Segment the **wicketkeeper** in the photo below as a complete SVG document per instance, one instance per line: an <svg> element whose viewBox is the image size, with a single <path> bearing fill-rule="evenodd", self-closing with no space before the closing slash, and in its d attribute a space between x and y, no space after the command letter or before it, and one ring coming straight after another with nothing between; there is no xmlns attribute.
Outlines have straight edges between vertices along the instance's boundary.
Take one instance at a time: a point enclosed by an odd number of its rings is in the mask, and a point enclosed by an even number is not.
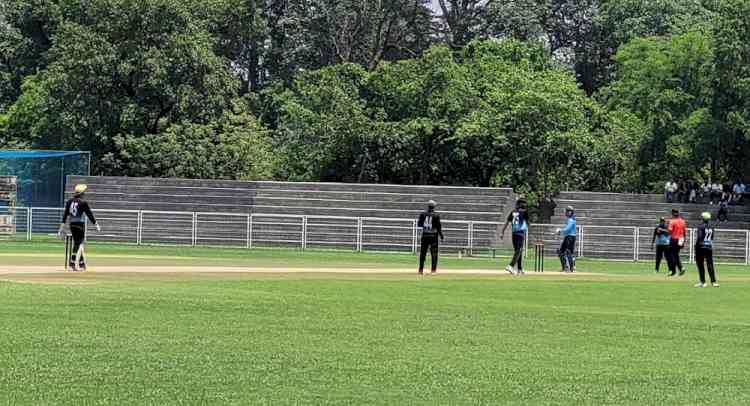
<svg viewBox="0 0 750 406"><path fill-rule="evenodd" d="M418 227L422 229L421 245L419 261L419 275L423 275L423 271L428 249L431 254L431 273L435 274L437 269L439 250L438 236L442 241L444 238L439 214L435 213L436 204L432 199L428 203L428 210L420 214L418 221Z"/></svg>
<svg viewBox="0 0 750 406"><path fill-rule="evenodd" d="M86 265L84 254L84 249L86 237L85 215L95 226L98 232L102 230L97 222L88 204L83 198L83 196L87 189L87 185L83 184L75 185L74 197L66 202L65 208L61 224L58 232L58 236L62 236L65 224L70 218L70 229L74 243L69 262L70 267L74 271L78 270L85 271Z"/></svg>
<svg viewBox="0 0 750 406"><path fill-rule="evenodd" d="M577 222L575 212L573 206L568 206L565 213L567 218L565 226L562 229L558 228L555 233L563 235L563 240L558 251L562 268L561 272L575 272L576 261L575 256L575 247L577 231Z"/></svg>

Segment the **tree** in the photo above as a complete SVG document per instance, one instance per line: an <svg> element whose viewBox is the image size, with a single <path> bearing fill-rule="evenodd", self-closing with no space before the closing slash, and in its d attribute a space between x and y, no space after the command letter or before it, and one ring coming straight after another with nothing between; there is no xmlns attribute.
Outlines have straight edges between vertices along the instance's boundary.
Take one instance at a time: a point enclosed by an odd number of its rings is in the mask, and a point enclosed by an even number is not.
<svg viewBox="0 0 750 406"><path fill-rule="evenodd" d="M263 68L263 60L268 32L266 21L263 16L264 8L264 0L218 0L211 2L198 2L195 6L195 13L207 26L207 30L216 37L215 48L216 54L228 59L241 82L241 94L248 94L251 90L257 91L266 78L266 74Z"/></svg>
<svg viewBox="0 0 750 406"><path fill-rule="evenodd" d="M53 43L47 52L48 68L40 72L37 80L45 96L42 104L36 107L34 120L26 123L42 137L36 144L52 148L69 148L90 150L99 157L111 152L118 146L112 142L115 136L138 137L148 134L157 134L174 123L184 122L206 123L221 115L237 92L237 83L225 60L215 55L213 38L204 31L200 21L195 20L188 7L176 0L155 0L144 2L133 2L125 0L103 0L83 5L75 21L64 21L56 29ZM110 170L93 161L94 170ZM23 123L15 118L11 107L9 121Z"/></svg>
<svg viewBox="0 0 750 406"><path fill-rule="evenodd" d="M275 147L281 152L282 158L280 176L285 179L304 181L317 181L387 182L399 178L392 173L398 172L397 157L398 137L384 121L382 112L369 110L361 96L370 74L355 64L342 64L298 75L291 88L278 96L280 122Z"/></svg>
<svg viewBox="0 0 750 406"><path fill-rule="evenodd" d="M669 38L634 39L620 49L615 57L617 63L616 80L601 93L609 108L616 110L623 109L634 112L650 129L651 136L644 145L641 164L647 168L644 182L648 184L663 180L664 175L693 177L696 170L712 159L720 159L722 152L714 142L722 121L711 112L714 98L713 82L715 77L713 43L709 35L698 31Z"/></svg>
<svg viewBox="0 0 750 406"><path fill-rule="evenodd" d="M611 59L620 46L637 37L642 37L678 34L710 27L714 12L713 0L593 0L511 0L502 2L494 2L488 8L487 15L481 31L488 36L526 39L540 39L547 43L551 53L575 70L579 82L589 96L608 83L613 64Z"/></svg>
<svg viewBox="0 0 750 406"><path fill-rule="evenodd" d="M747 20L747 16L750 11L750 0L727 0L722 5L714 28L716 64L716 90L711 112L723 125L717 130L720 136L715 139L716 154L715 159L725 158L730 176L746 176L750 171L750 86L750 25Z"/></svg>
<svg viewBox="0 0 750 406"><path fill-rule="evenodd" d="M236 100L232 109L226 111L221 117L206 124L183 122L174 124L161 133L136 137L116 136L113 142L117 145L116 152L108 153L104 158L105 164L109 167L116 169L118 173L129 176L146 176L219 179L264 180L272 178L275 169L276 157L272 149L270 133L252 116L246 112L247 107L242 100Z"/></svg>
<svg viewBox="0 0 750 406"><path fill-rule="evenodd" d="M270 31L270 43L267 60L269 69L277 78L289 80L301 69L312 70L340 63L356 63L370 70L375 69L381 60L394 60L417 56L430 45L432 30L431 14L427 5L430 0L307 0L298 2L270 1L266 13Z"/></svg>
<svg viewBox="0 0 750 406"><path fill-rule="evenodd" d="M477 37L479 30L488 8L492 7L496 3L503 3L492 0L437 0L441 11L440 18L443 22L445 34L445 40L449 46L455 49L459 49Z"/></svg>

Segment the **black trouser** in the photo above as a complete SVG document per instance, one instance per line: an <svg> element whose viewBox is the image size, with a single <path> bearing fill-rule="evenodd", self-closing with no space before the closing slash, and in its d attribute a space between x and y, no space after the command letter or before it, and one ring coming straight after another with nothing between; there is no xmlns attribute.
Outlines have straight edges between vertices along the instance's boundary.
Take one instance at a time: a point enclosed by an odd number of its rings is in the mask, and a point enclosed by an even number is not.
<svg viewBox="0 0 750 406"><path fill-rule="evenodd" d="M728 221L728 209L724 208L720 208L718 211L718 216L717 216L719 221Z"/></svg>
<svg viewBox="0 0 750 406"><path fill-rule="evenodd" d="M525 240L525 233L522 232L518 233L512 233L512 241L514 250L514 254L510 263L511 267L517 265L517 270L523 270L522 259L523 261L523 251Z"/></svg>
<svg viewBox="0 0 750 406"><path fill-rule="evenodd" d="M666 257L667 262L669 267L670 258L669 245L656 245L656 261L655 268L656 272L659 272L660 266L663 258Z"/></svg>
<svg viewBox="0 0 750 406"><path fill-rule="evenodd" d="M73 263L75 262L75 257L80 247L85 241L85 232L86 228L84 223L71 223L70 228L73 239L73 249L71 255L70 262ZM86 263L83 256L81 254L80 263Z"/></svg>
<svg viewBox="0 0 750 406"><path fill-rule="evenodd" d="M700 283L706 283L705 278L706 264L707 266L708 272L711 283L715 283L716 281L713 258L712 249L700 247L696 247L696 262L699 272Z"/></svg>
<svg viewBox="0 0 750 406"><path fill-rule="evenodd" d="M431 271L435 272L437 268L439 250L438 239L437 235L432 236L428 235L422 235L419 263L419 272L422 273L424 268L424 264L426 259L427 250L429 249L431 256Z"/></svg>
<svg viewBox="0 0 750 406"><path fill-rule="evenodd" d="M676 239L670 239L670 245L669 254L667 255L667 259L670 272L675 273L678 269L681 273L683 271L683 267L680 258L680 252L682 248L679 245L679 241Z"/></svg>
<svg viewBox="0 0 750 406"><path fill-rule="evenodd" d="M575 266L575 254L574 256L576 237L574 236L565 236L559 250L559 255L563 271L564 270L572 270Z"/></svg>

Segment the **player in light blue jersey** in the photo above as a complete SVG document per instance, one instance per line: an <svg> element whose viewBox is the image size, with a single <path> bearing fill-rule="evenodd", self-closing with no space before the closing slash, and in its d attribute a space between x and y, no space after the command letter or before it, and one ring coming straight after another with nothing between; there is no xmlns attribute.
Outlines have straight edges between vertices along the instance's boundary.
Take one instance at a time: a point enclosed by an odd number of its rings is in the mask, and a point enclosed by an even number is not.
<svg viewBox="0 0 750 406"><path fill-rule="evenodd" d="M562 229L558 228L555 233L564 237L560 248L558 252L560 259L562 268L562 272L575 272L575 247L577 231L577 222L575 212L573 206L568 206L565 213L567 218L566 223Z"/></svg>

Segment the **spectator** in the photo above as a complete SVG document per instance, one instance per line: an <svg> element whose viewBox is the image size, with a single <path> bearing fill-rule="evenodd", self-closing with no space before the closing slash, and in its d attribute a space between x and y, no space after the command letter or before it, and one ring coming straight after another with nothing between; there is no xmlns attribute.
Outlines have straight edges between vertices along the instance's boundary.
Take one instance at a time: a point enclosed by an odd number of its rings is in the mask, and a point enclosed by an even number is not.
<svg viewBox="0 0 750 406"><path fill-rule="evenodd" d="M665 185L665 196L668 203L672 203L674 201L675 193L677 192L678 186L677 188L677 183L673 181L667 181Z"/></svg>
<svg viewBox="0 0 750 406"><path fill-rule="evenodd" d="M722 185L717 182L714 182L712 186L710 198L710 204L714 205L715 200L717 203L720 201L723 191Z"/></svg>
<svg viewBox="0 0 750 406"><path fill-rule="evenodd" d="M719 222L724 222L728 221L728 207L730 198L728 193L724 193L719 204L718 214L717 216Z"/></svg>
<svg viewBox="0 0 750 406"><path fill-rule="evenodd" d="M735 204L739 204L741 200L746 188L742 181L738 179L734 185L733 184L732 197L732 202Z"/></svg>
<svg viewBox="0 0 750 406"><path fill-rule="evenodd" d="M705 203L710 197L712 187L710 183L711 182L705 181L702 186L700 198L701 198L701 202Z"/></svg>
<svg viewBox="0 0 750 406"><path fill-rule="evenodd" d="M678 183L677 198L678 199L676 199L678 203L684 203L686 202L688 197L688 193L687 186L685 181L681 181Z"/></svg>
<svg viewBox="0 0 750 406"><path fill-rule="evenodd" d="M689 185L689 197L688 199L689 203L696 203L697 201L697 190L699 186L697 182L690 182Z"/></svg>

